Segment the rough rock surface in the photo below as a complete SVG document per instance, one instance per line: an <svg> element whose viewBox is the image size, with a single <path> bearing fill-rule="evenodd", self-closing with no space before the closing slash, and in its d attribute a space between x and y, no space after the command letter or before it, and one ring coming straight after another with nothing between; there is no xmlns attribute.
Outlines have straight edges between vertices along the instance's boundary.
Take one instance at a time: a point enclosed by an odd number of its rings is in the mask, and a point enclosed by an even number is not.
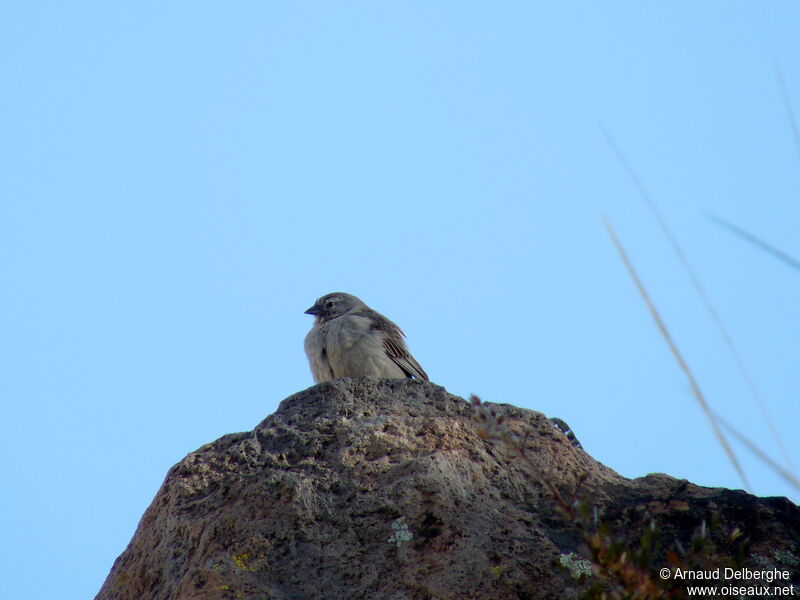
<svg viewBox="0 0 800 600"><path fill-rule="evenodd" d="M226 435L192 453L172 468L96 598L101 600L222 599L513 599L578 597L587 584L559 565L562 556L579 552L583 538L521 461L509 457L505 447L477 437L470 404L431 383L408 380L344 379L322 383L290 397L251 432ZM621 535L634 539L652 518L673 538L687 542L702 522L718 514L722 528L739 527L748 539L748 552L762 564L792 569L797 582L797 567L788 565L800 552L800 509L784 498L758 498L739 491L704 488L660 474L628 481L575 447L543 414L499 404L512 428L524 436L527 452L559 490L573 490L581 473L588 474L581 488L604 522Z"/></svg>

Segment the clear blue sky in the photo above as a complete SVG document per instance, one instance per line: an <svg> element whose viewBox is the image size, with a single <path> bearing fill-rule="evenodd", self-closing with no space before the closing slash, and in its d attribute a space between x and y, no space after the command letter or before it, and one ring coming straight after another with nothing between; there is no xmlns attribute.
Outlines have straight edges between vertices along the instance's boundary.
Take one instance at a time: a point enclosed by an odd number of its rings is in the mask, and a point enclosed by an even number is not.
<svg viewBox="0 0 800 600"><path fill-rule="evenodd" d="M83 599L94 596L171 466L189 452L227 433L251 429L286 396L313 384L301 344L312 319L302 313L319 295L336 290L354 293L404 327L413 353L435 381L454 393L523 406L566 419L590 454L629 478L659 471L709 486L741 487L602 228L602 213L611 220L713 407L778 459L781 455L725 346L652 216L602 136L601 124L613 133L668 220L741 351L798 467L800 274L708 221L705 212L725 218L800 257L800 161L776 75L780 68L796 111L800 112L800 9L796 3L496 3L6 2L0 8L0 311L0 382L4 413L1 571L4 598ZM734 443L757 495L799 495Z"/></svg>

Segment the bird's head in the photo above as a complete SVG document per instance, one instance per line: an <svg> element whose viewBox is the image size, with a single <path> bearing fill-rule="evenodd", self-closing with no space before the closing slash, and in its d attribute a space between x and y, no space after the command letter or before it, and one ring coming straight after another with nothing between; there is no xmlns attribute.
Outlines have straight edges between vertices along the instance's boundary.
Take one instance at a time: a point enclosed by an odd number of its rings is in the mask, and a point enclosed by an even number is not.
<svg viewBox="0 0 800 600"><path fill-rule="evenodd" d="M352 311L366 306L360 299L350 294L337 292L328 294L319 298L312 307L305 311L305 314L309 314L315 316L318 322L324 322Z"/></svg>

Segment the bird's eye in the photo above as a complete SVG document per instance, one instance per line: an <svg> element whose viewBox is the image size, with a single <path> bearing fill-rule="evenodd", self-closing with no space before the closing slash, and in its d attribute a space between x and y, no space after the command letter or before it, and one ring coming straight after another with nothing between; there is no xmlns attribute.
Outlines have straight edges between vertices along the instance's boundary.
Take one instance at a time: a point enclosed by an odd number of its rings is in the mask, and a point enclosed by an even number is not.
<svg viewBox="0 0 800 600"><path fill-rule="evenodd" d="M335 304L335 302L333 301L330 301L326 302L326 307L328 308L332 308Z"/></svg>

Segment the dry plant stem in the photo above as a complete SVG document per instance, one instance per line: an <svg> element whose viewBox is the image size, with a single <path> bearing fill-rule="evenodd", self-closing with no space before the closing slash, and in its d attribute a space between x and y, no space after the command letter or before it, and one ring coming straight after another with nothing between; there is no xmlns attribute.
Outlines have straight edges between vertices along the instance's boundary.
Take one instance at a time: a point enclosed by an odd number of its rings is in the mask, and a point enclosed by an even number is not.
<svg viewBox="0 0 800 600"><path fill-rule="evenodd" d="M560 492L553 484L551 474L542 470L547 461L535 462L529 453L527 443L529 431L521 438L513 432L504 413L495 405L484 404L473 394L470 399L473 407L472 419L477 423L476 432L481 439L502 444L511 459L517 460L528 469L530 476L548 491L557 509L580 533L588 551L584 556L591 559L592 571L595 578L580 597L589 600L659 600L688 598L685 587L681 581L655 580L653 560L659 547L658 539L654 537L656 529L655 519L651 518L649 527L645 526L638 541L614 538L610 528L599 522L597 505L590 513L588 502L580 497L583 486L589 476L586 472L582 473L567 493ZM675 550L668 550L665 559L668 564L683 570L700 569L705 570L718 565L709 563L705 552L709 529L703 519L698 534L694 535L688 553L678 538L674 539ZM741 536L741 531L736 527L729 537L731 542ZM715 528L713 515L711 528Z"/></svg>
<svg viewBox="0 0 800 600"><path fill-rule="evenodd" d="M695 273L677 240L658 209L649 192L631 165L615 140L605 128L601 128L607 142L636 187L639 193L653 214L690 279L693 286L703 302L734 359L771 432L790 470L795 471L794 465L778 431L770 415L765 402L757 388L749 370L728 331Z"/></svg>
<svg viewBox="0 0 800 600"><path fill-rule="evenodd" d="M708 214L706 217L719 225L753 244L796 269L800 270L800 262L784 252L767 243L753 235L731 223L726 221L721 218L714 215Z"/></svg>
<svg viewBox="0 0 800 600"><path fill-rule="evenodd" d="M787 471L762 451L751 441L718 415L716 415L717 421L737 439L749 449L758 457L775 471L791 485L798 490L800 490L800 480L792 474Z"/></svg>
<svg viewBox="0 0 800 600"><path fill-rule="evenodd" d="M574 511L574 506L580 486L589 475L585 473L580 475L575 490L570 499L565 499L553 484L552 479L545 474L542 474L539 469L526 451L525 446L525 439L518 441L508 432L504 432L501 438L502 442L508 447L514 450L518 458L523 460L542 485L546 488L560 508L573 519L577 516Z"/></svg>
<svg viewBox="0 0 800 600"><path fill-rule="evenodd" d="M513 454L513 458L520 460L528 467L530 473L548 492L558 509L581 533L590 552L595 574L612 586L621 586L626 598L634 598L644 600L655 600L666 597L646 571L638 567L629 560L626 553L619 554L610 538L598 529L596 506L591 528L585 515L581 515L579 497L582 486L588 477L588 473L582 473L578 478L572 490L567 494L562 494L552 482L552 478L546 473L542 473L541 467L534 462L527 452L527 435L520 440L510 429L505 416L493 406L482 404L478 396L472 395L470 400L473 407L473 418L478 425L477 430L479 437L488 441L500 442ZM611 598L620 597L618 593L607 597L604 593L602 598Z"/></svg>
<svg viewBox="0 0 800 600"><path fill-rule="evenodd" d="M739 475L746 489L750 492L750 485L740 465L728 443L705 399L690 369L683 358L634 269L608 221L604 217L604 224L621 258L653 317L663 337L667 343L674 357L687 377L694 395L708 419L717 438Z"/></svg>
<svg viewBox="0 0 800 600"><path fill-rule="evenodd" d="M777 78L781 91L782 97L789 121L792 134L796 149L798 153L798 157L800 157L800 131L792 106L785 81L782 75L780 68L777 68Z"/></svg>
<svg viewBox="0 0 800 600"><path fill-rule="evenodd" d="M561 508L569 512L570 516L574 516L574 510L571 506L572 502L567 502L551 482L551 478L542 473L540 468L528 455L526 451L527 434L522 440L518 440L509 428L505 415L497 411L495 407L485 404L475 395L471 395L470 400L473 407L473 419L477 424L477 434L484 440L502 442L506 448L514 453L514 457L521 459L529 469L531 474L547 489ZM585 474L579 478L578 487L586 478Z"/></svg>

